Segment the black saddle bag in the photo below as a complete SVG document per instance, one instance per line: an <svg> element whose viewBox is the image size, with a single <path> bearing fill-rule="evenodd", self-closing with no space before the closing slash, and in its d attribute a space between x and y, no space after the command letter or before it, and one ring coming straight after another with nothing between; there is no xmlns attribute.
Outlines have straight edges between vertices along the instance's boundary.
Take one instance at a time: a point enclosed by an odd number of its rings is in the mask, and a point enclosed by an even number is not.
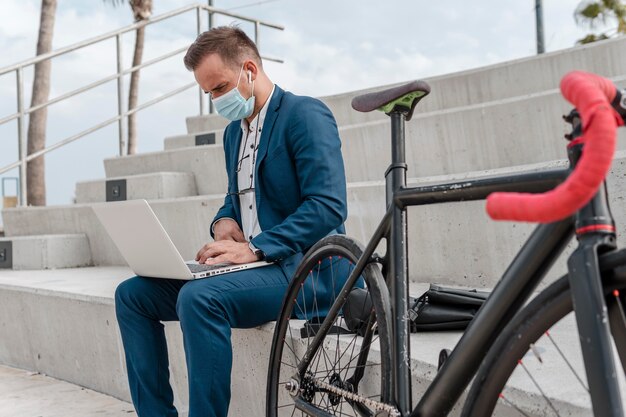
<svg viewBox="0 0 626 417"><path fill-rule="evenodd" d="M482 291L461 289L440 286L431 284L429 290L416 299L411 299L409 313L411 332L445 330L462 330L466 328L474 317L479 309L487 298L490 293Z"/></svg>
<svg viewBox="0 0 626 417"><path fill-rule="evenodd" d="M408 312L411 332L447 330L462 330L466 328L490 293L481 291L452 288L431 284L429 290L416 299L410 297L410 307ZM343 309L343 319L340 326L332 326L329 333L334 334L355 334L364 335L373 307L370 295L366 289L354 288L349 294ZM306 322L301 330L301 338L313 337L317 332L324 318L315 318Z"/></svg>

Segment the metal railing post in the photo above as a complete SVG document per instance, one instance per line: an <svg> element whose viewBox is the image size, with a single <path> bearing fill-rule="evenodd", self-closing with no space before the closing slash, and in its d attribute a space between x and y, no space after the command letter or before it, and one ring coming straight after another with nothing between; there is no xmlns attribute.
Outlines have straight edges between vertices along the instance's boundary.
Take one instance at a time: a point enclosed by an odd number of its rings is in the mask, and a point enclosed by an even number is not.
<svg viewBox="0 0 626 417"><path fill-rule="evenodd" d="M209 11L208 16L208 30L211 30L214 26L214 13ZM215 111L214 106L212 101L209 98L209 113L214 115ZM208 5L211 7L215 6L214 5L214 1L212 0L208 0Z"/></svg>
<svg viewBox="0 0 626 417"><path fill-rule="evenodd" d="M17 93L17 98L18 116L17 120L18 126L18 150L20 162L19 169L19 182L20 186L19 195L19 205L24 207L27 203L27 163L26 159L27 155L27 151L26 134L24 126L24 103L23 80L23 68L19 67L16 71Z"/></svg>
<svg viewBox="0 0 626 417"><path fill-rule="evenodd" d="M120 117L118 123L119 147L119 155L122 156L126 153L125 150L126 145L124 119L124 93L123 78L122 71L123 73L122 52L122 43L121 34L117 34L116 39L117 72L117 88L118 110L118 116Z"/></svg>
<svg viewBox="0 0 626 417"><path fill-rule="evenodd" d="M208 24L209 24L208 28L209 30L213 28L214 26L214 14L210 10L208 14L209 18ZM209 7L213 7L214 5L214 1L212 0L208 0L208 3Z"/></svg>
<svg viewBox="0 0 626 417"><path fill-rule="evenodd" d="M205 109L205 94L201 87L199 85L198 89L199 97L199 114L203 116ZM202 31L201 10L200 6L196 9L197 27L197 35L199 36Z"/></svg>

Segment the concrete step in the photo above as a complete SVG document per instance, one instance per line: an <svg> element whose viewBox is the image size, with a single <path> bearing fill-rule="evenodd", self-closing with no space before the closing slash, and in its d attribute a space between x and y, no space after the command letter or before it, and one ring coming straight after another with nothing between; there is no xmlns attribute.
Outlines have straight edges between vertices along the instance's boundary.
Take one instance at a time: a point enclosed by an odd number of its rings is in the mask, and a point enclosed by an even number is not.
<svg viewBox="0 0 626 417"><path fill-rule="evenodd" d="M626 62L623 56L626 52L626 39L616 39L611 41L549 53L459 72L433 77L424 78L431 87L430 95L418 104L417 113L434 112L479 104L506 102L510 99L556 90L563 75L574 68L597 73L623 83L626 74L624 70ZM384 119L382 112L360 113L352 110L350 102L355 96L375 91L379 91L403 83L399 83L320 98L329 106L340 126L354 125Z"/></svg>
<svg viewBox="0 0 626 417"><path fill-rule="evenodd" d="M230 123L227 119L215 113L199 116L192 116L186 118L187 133L192 134L213 131L218 130L222 130Z"/></svg>
<svg viewBox="0 0 626 417"><path fill-rule="evenodd" d="M116 177L99 180L77 182L76 187L76 204L139 199L157 199L193 196L198 195L194 174L185 172L157 172L148 174L131 175L124 177Z"/></svg>
<svg viewBox="0 0 626 417"><path fill-rule="evenodd" d="M205 132L180 135L165 138L164 143L164 150L176 149L186 147L192 147L205 145L222 144L223 142L223 135L224 129L209 131Z"/></svg>
<svg viewBox="0 0 626 417"><path fill-rule="evenodd" d="M222 145L217 144L173 149L164 151L138 154L127 156L110 158L104 160L105 173L107 178L125 177L135 175L163 172L184 172L194 174L198 195L220 194L224 195L227 187L227 178L225 168L225 159Z"/></svg>
<svg viewBox="0 0 626 417"><path fill-rule="evenodd" d="M566 156L564 135L568 130L561 117L572 108L555 90L503 101L472 105L443 111L419 112L406 125L406 151L409 177L418 177L459 173L530 164L562 158ZM190 148L183 148L154 153L112 158L105 160L106 176L118 176L161 171L186 171L195 173L200 194L223 193L226 187L223 148L220 144ZM340 133L348 183L381 179L389 164L391 152L390 123L386 115L384 120L340 127ZM626 129L619 129L618 149L626 149ZM178 145L190 145L189 139L186 143L179 141Z"/></svg>
<svg viewBox="0 0 626 417"><path fill-rule="evenodd" d="M85 268L60 271L37 271L30 273L15 271L0 271L0 340L6 341L0 351L0 363L46 374L127 401L129 397L125 373L122 348L113 307L113 292L118 283L130 275L130 271L123 268ZM264 412L267 365L275 322L252 329L234 329L232 335L233 351L232 398L229 416L263 416ZM419 397L436 374L438 355L441 349L452 349L460 339L461 332L431 332L411 334L411 366L414 399ZM182 336L177 322L165 323L170 360L171 380L175 393L175 402L182 415L186 415L187 393ZM557 372L552 379L562 389L549 394L551 399L566 407L567 415L589 415L589 406L571 395L572 384L563 384L563 375ZM545 415L536 402L542 398L526 380L513 380L518 405L529 409L530 415L537 416ZM560 345L569 354L577 345L575 327L567 323L560 333L574 342ZM425 290L426 284L413 284L409 290L416 297ZM371 360L376 363L380 348L375 342L371 348ZM303 322L292 320L292 334L298 334ZM504 405L498 416L516 415ZM342 345L351 343L352 336L342 336L339 341ZM306 348L306 341L302 341L295 349ZM544 356L549 353L541 347ZM327 348L333 353L334 345ZM458 408L451 415L458 415Z"/></svg>
<svg viewBox="0 0 626 417"><path fill-rule="evenodd" d="M481 104L443 111L415 114L411 121L406 124L406 156L409 177L420 177L468 172L537 163L566 157L566 142L562 137L568 130L560 115L570 112L571 105L567 104L556 91L525 97L517 97L506 103ZM389 119L366 124L342 127L340 133L348 182L376 180L380 179L390 164L391 146ZM622 128L618 130L618 149L626 149L626 129Z"/></svg>
<svg viewBox="0 0 626 417"><path fill-rule="evenodd" d="M91 251L94 265L126 265L125 261L92 210L90 203L64 206L38 207L17 208L3 211L3 217L7 226L7 236L19 236L37 234L44 230L51 234L72 230L76 233L83 233L89 237L89 247ZM209 227L211 220L223 203L223 195L156 200L150 201L151 206L162 223L175 244L185 259L192 259L203 244L210 240Z"/></svg>
<svg viewBox="0 0 626 417"><path fill-rule="evenodd" d="M505 101L514 97L538 93L556 89L562 76L573 68L597 73L607 77L622 79L626 74L626 38L617 38L612 40L572 48L445 75L425 78L432 88L431 94L418 105L418 113L430 112L485 103ZM373 91L378 91L403 83L399 83L319 98L327 104L335 116L339 126L354 125L384 119L384 115L380 112L360 113L352 110L350 103L353 97ZM195 116L187 119L188 133L220 128L217 114L208 116Z"/></svg>
<svg viewBox="0 0 626 417"><path fill-rule="evenodd" d="M92 262L88 239L85 234L49 234L47 235L15 236L11 237L0 237L0 269L27 270L54 269L90 266Z"/></svg>
<svg viewBox="0 0 626 417"><path fill-rule="evenodd" d="M408 208L409 223L410 279L414 282L439 282L464 286L490 287L495 284L533 229L531 224L496 222L489 219L484 210L484 201L460 202ZM95 265L124 265L125 262L91 210L89 204L71 206L15 208L3 211L7 236L47 233L85 233L88 237ZM223 202L222 195L150 201L150 203L183 257L191 259L202 245L210 240L208 228L211 220ZM365 243L370 238L384 213L384 182L351 183L348 188L349 215L346 224L348 234ZM612 209L620 231L626 224L626 207L621 203L626 197L626 186L622 180L626 175L626 151L619 151L609 181ZM566 161L555 161L536 165L409 180L409 185L439 183L562 166ZM565 256L571 252L571 246L549 274L547 283L565 273ZM625 234L617 233L621 245L626 244Z"/></svg>
<svg viewBox="0 0 626 417"><path fill-rule="evenodd" d="M136 416L133 406L129 403L82 387L52 378L40 373L27 371L4 366L0 366L0 390L3 394L0 398L0 417L31 417L35 416L56 417L127 417Z"/></svg>

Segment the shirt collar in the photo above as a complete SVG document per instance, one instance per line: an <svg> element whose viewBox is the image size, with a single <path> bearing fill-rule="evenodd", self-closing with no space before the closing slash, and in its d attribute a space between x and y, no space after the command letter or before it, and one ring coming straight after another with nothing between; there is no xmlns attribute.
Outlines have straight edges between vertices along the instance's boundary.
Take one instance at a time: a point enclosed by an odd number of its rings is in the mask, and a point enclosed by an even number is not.
<svg viewBox="0 0 626 417"><path fill-rule="evenodd" d="M265 117L271 100L275 90L275 85L273 85L270 93L265 103L258 114L253 120L251 124L253 126L262 127L264 122ZM241 120L241 128L244 133L248 130L250 126L245 118Z"/></svg>

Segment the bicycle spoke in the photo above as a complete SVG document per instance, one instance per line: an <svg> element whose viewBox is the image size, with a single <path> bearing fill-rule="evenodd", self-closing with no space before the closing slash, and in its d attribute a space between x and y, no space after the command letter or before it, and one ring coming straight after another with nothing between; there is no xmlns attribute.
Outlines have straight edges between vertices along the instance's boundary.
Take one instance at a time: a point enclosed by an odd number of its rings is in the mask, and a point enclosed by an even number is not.
<svg viewBox="0 0 626 417"><path fill-rule="evenodd" d="M570 362L566 357L556 342L551 336L549 331L546 331L545 334L552 343L561 357L565 362L571 371L577 379L583 388L588 392L589 392L589 388L585 385L578 373L575 370Z"/></svg>
<svg viewBox="0 0 626 417"><path fill-rule="evenodd" d="M294 356L296 363L300 363L300 359L296 353L295 350L290 347L285 338L283 340L285 344L290 350ZM289 322L288 321L287 325L292 342L292 344L294 340L291 328L291 323Z"/></svg>
<svg viewBox="0 0 626 417"><path fill-rule="evenodd" d="M519 360L518 363L524 370L531 380L535 386L539 391L545 400L555 413L557 416L561 416L557 410L546 394L544 392L536 380L525 365L522 360Z"/></svg>

